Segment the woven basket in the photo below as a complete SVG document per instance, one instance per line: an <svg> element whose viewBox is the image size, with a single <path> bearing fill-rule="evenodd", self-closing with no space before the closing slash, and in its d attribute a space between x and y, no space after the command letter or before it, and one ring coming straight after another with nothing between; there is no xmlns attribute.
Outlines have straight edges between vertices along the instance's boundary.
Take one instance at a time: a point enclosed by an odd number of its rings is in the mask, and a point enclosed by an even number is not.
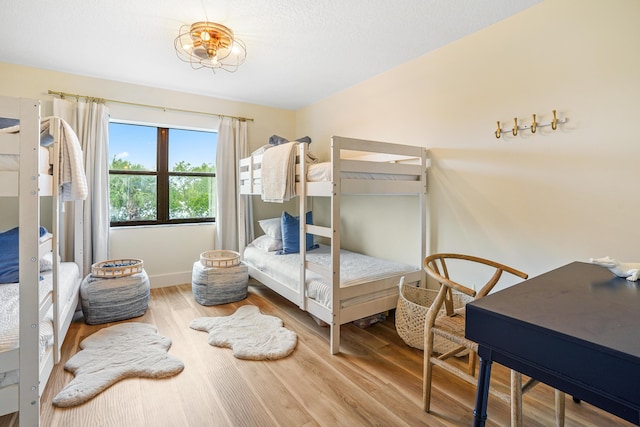
<svg viewBox="0 0 640 427"><path fill-rule="evenodd" d="M200 254L200 261L203 266L209 268L221 268L232 267L237 266L240 262L240 255L238 252L227 250L210 250L212 251L207 251Z"/></svg>
<svg viewBox="0 0 640 427"><path fill-rule="evenodd" d="M195 299L199 304L207 306L223 304L239 301L247 297L248 285L248 266L242 262L235 266L222 268L214 267L211 268L203 266L204 265L197 261L193 263L192 278L192 293Z"/></svg>
<svg viewBox="0 0 640 427"><path fill-rule="evenodd" d="M93 277L108 278L123 277L128 276L142 272L143 268L143 261L140 259L115 259L113 260L108 260L96 263L91 266L91 273Z"/></svg>
<svg viewBox="0 0 640 427"><path fill-rule="evenodd" d="M399 335L407 345L419 349L424 350L424 324L428 310L438 293L438 290L428 289L405 285L404 283L400 285L400 289L395 318L396 328ZM443 354L459 346L458 345L439 336L434 336L434 351ZM453 297L454 309L461 308L468 302L470 302L473 298L461 293L453 291ZM438 316L445 315L444 306Z"/></svg>

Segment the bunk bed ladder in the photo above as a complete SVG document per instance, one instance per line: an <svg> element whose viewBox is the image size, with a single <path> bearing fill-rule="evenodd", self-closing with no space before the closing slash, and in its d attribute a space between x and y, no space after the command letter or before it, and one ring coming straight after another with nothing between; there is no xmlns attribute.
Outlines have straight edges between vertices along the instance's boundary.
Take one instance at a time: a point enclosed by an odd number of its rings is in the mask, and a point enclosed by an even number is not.
<svg viewBox="0 0 640 427"><path fill-rule="evenodd" d="M423 171L420 178L422 183L421 187L422 191L418 195L418 206L420 217L420 256L418 265L422 266L423 261L427 255L427 245L430 240L430 231L427 220L428 204L427 192L428 190L428 180L427 182L428 165L429 161L426 148L422 148L421 153L420 162L422 171ZM425 269L421 267L420 286L426 288L427 285Z"/></svg>
<svg viewBox="0 0 640 427"><path fill-rule="evenodd" d="M340 209L341 187L341 179L340 175L341 167L341 147L339 141L332 137L331 142L331 146L332 184L333 188L331 194L331 227L332 231L331 244L331 269L332 276L330 281L332 284L332 319L330 335L330 351L332 355L337 354L340 350L340 332L342 321L340 317L340 257L341 241L340 222L341 216Z"/></svg>
<svg viewBox="0 0 640 427"><path fill-rule="evenodd" d="M299 283L300 283L298 299L298 305L303 311L307 311L307 306L306 297L307 293L306 276L306 217L307 201L305 187L306 189L306 166L304 160L305 153L303 144L298 144L298 155L300 156L299 169L297 172L300 178L299 192L298 196L299 204L299 253L300 257L299 270Z"/></svg>
<svg viewBox="0 0 640 427"><path fill-rule="evenodd" d="M340 327L341 323L339 314L340 306L340 234L339 230L340 222L339 204L340 200L340 179L332 179L331 206L331 223L329 228L315 225L307 225L305 220L308 207L308 203L306 191L307 187L306 143L299 143L300 168L299 203L300 226L299 230L300 246L300 277L301 289L299 297L299 305L302 310L308 311L307 301L306 270L308 269L322 275L326 278L326 282L332 284L331 296L332 314L331 319L327 319L330 323L330 348L331 354L338 354L340 347ZM306 233L330 239L331 245L331 260L329 268L319 266L308 261L306 255ZM332 140L331 151L333 169L331 177L339 177L340 148Z"/></svg>
<svg viewBox="0 0 640 427"><path fill-rule="evenodd" d="M19 99L16 108L20 110L20 131L19 136L20 146L19 199L19 349L20 378L19 383L19 423L23 426L39 426L40 397L39 388L39 294L38 290L39 276L39 237L40 215L39 174L40 102L27 99Z"/></svg>
<svg viewBox="0 0 640 427"><path fill-rule="evenodd" d="M53 272L52 281L52 294L54 315L54 319L58 318L60 308L58 295L60 259L60 245L59 241L60 225L60 210L61 208L59 200L59 174L54 173L53 177L52 200L52 231L53 236L52 247L52 268ZM54 345L53 349L54 365L60 362L60 344L59 328L57 324L54 324ZM55 164L60 157L60 144L57 143L52 146L52 154ZM51 126L60 126L59 120L51 120ZM58 135L60 130L54 129L52 134Z"/></svg>

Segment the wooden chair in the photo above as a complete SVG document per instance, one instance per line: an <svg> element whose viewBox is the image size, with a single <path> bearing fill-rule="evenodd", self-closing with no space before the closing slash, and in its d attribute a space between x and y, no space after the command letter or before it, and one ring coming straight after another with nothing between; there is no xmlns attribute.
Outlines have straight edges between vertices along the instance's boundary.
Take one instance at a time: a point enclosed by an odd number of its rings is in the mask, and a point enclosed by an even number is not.
<svg viewBox="0 0 640 427"><path fill-rule="evenodd" d="M428 413L430 409L432 366L436 365L476 386L478 381L475 376L478 344L465 338L465 308L454 309L452 291L460 292L476 299L486 296L498 282L504 272L526 279L528 275L511 267L489 260L473 256L448 253L429 255L424 261L424 268L428 276L436 280L440 285L439 291L426 316L425 329L423 392L423 409ZM490 392L495 396L509 403L511 408L511 426L522 426L522 394L532 388L538 381L531 379L522 386L522 374L512 370L510 393L506 394L492 388ZM467 267L483 265L494 273L478 291L458 283L450 279L449 271L451 266L462 267L468 263ZM454 343L459 346L441 355L433 352L433 342L436 335ZM564 426L564 394L556 389L555 395L556 425ZM465 370L446 360L462 352L469 350L468 363Z"/></svg>

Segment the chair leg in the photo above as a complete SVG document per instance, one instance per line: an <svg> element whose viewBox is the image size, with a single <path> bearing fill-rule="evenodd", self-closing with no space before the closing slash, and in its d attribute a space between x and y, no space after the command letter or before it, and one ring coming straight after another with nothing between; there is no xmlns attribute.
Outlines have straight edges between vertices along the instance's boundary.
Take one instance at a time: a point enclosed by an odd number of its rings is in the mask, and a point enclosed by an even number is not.
<svg viewBox="0 0 640 427"><path fill-rule="evenodd" d="M468 363L468 374L472 376L475 376L475 371L477 358L477 354L475 351L469 350Z"/></svg>
<svg viewBox="0 0 640 427"><path fill-rule="evenodd" d="M523 425L522 404L522 374L514 370L511 370L510 409L511 407L511 427L519 427Z"/></svg>
<svg viewBox="0 0 640 427"><path fill-rule="evenodd" d="M424 348L423 375L423 409L425 412L429 412L430 408L431 386L432 380L432 366L431 359L433 344L433 335L429 333L429 336L426 336Z"/></svg>
<svg viewBox="0 0 640 427"><path fill-rule="evenodd" d="M555 407L556 427L564 427L565 419L565 393L559 390L555 389Z"/></svg>
<svg viewBox="0 0 640 427"><path fill-rule="evenodd" d="M522 397L523 393L522 374L511 369L511 427L519 427L523 425L523 408ZM564 427L565 417L565 394L559 390L555 389L554 391L555 403L555 418L557 427ZM538 383L535 379L531 379L524 388L530 390L534 385Z"/></svg>

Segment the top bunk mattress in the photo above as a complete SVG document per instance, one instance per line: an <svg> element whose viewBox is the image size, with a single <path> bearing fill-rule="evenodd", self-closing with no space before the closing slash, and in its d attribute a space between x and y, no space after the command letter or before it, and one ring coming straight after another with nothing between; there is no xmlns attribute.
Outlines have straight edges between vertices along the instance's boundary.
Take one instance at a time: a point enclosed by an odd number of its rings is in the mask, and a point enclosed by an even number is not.
<svg viewBox="0 0 640 427"><path fill-rule="evenodd" d="M416 181L420 179L420 177L416 175L397 174L387 173L353 172L347 171L341 171L340 176L341 179L377 180L407 181L408 180ZM332 166L330 162L325 162L321 163L311 164L307 166L307 181L312 182L318 182L331 181L332 177ZM296 177L297 181L300 177Z"/></svg>
<svg viewBox="0 0 640 427"><path fill-rule="evenodd" d="M341 288L419 271L419 267L373 257L341 249L340 264ZM267 252L250 244L244 250L244 262L292 289L298 289L300 270L300 253L278 255L274 252ZM331 284L326 283L322 276L314 272L307 270L306 278L307 290L307 296L327 307L331 307ZM330 246L321 244L319 248L305 252L309 262L330 268L331 262ZM398 287L394 286L384 292L397 293ZM361 301L355 300L343 303L343 307Z"/></svg>
<svg viewBox="0 0 640 427"><path fill-rule="evenodd" d="M0 351L7 351L18 347L19 337L19 284L14 283L0 285ZM80 272L77 264L68 262L60 263L59 274L59 303L61 308L74 299L74 294L78 292L80 280ZM39 281L39 290L40 302L44 299L46 295L52 291L53 282L52 275L52 271L40 273L43 279ZM45 321L41 323L41 340L47 343L53 339L52 331L50 324L53 313L50 311L47 315Z"/></svg>
<svg viewBox="0 0 640 427"><path fill-rule="evenodd" d="M331 182L341 180L340 193L347 194L391 195L416 195L426 193L426 169L428 165L425 148L421 147L337 137L333 137L332 158L339 157L339 161L329 162L319 162L318 157L304 148L304 143L296 144L291 143L274 146L265 146L253 152L251 156L239 160L240 194L247 195L261 195L263 201L274 202L282 202L300 194L311 196L330 196L332 191ZM309 186L300 187L297 183L301 181L300 172L300 165L304 163L305 181Z"/></svg>

